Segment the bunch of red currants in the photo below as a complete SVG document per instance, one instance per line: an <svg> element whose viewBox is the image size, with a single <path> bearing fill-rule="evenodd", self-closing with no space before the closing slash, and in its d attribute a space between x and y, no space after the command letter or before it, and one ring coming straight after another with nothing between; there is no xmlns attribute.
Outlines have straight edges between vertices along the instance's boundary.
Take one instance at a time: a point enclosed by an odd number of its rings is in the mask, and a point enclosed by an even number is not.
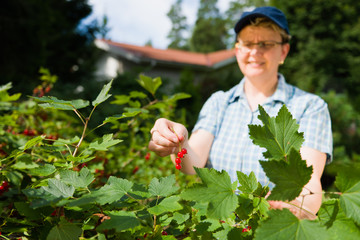
<svg viewBox="0 0 360 240"><path fill-rule="evenodd" d="M180 170L182 168L181 163L181 161L182 163L181 158L183 158L186 153L187 155L187 151L186 148L180 148L180 150L177 154L177 158L175 159L176 167L175 165L176 169Z"/></svg>

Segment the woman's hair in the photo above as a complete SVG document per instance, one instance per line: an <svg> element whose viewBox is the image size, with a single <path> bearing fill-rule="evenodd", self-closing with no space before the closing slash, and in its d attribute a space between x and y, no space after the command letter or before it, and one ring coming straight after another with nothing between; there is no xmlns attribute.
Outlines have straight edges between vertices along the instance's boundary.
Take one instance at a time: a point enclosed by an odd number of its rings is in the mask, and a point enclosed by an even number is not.
<svg viewBox="0 0 360 240"><path fill-rule="evenodd" d="M289 43L291 36L283 29L279 27L276 23L269 19L264 17L257 17L249 22L248 27L249 25L251 26L262 27L271 29L280 34L282 39L282 43ZM238 38L241 31L240 31L237 36L236 40L238 41Z"/></svg>

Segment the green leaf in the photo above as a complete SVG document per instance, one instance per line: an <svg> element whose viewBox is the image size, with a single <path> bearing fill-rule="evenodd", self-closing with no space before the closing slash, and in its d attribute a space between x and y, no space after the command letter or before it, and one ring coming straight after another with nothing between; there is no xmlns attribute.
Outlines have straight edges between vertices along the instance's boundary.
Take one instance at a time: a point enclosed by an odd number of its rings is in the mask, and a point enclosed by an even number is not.
<svg viewBox="0 0 360 240"><path fill-rule="evenodd" d="M73 186L76 188L85 188L90 184L91 184L94 179L95 179L93 174L89 171L87 167L83 167L79 172L68 170L64 170L60 172L60 177L63 182Z"/></svg>
<svg viewBox="0 0 360 240"><path fill-rule="evenodd" d="M340 174L342 175L338 175L336 179L335 184L339 189L342 193L340 196L340 205L347 217L352 219L358 224L360 224L360 181L359 181L355 183L354 182L347 179L345 174Z"/></svg>
<svg viewBox="0 0 360 240"><path fill-rule="evenodd" d="M49 108L63 110L71 110L84 108L88 106L89 105L89 101L85 101L81 99L74 100L68 101L64 100L60 100L55 97L51 96L45 96L40 98L38 97L31 97L40 102L44 102L42 104L38 104L43 108Z"/></svg>
<svg viewBox="0 0 360 240"><path fill-rule="evenodd" d="M73 157L75 156L69 155L66 157L66 161L69 161L76 164L85 163L95 158L94 156L85 155L79 156Z"/></svg>
<svg viewBox="0 0 360 240"><path fill-rule="evenodd" d="M237 171L237 174L240 185L238 188L241 192L246 193L253 193L258 187L258 183L255 175L254 172L251 172L248 177L246 174L239 171Z"/></svg>
<svg viewBox="0 0 360 240"><path fill-rule="evenodd" d="M104 85L101 91L97 97L92 103L93 106L95 107L99 105L101 103L105 101L110 97L113 95L109 94L108 93L111 87L113 80L111 80L108 84Z"/></svg>
<svg viewBox="0 0 360 240"><path fill-rule="evenodd" d="M100 151L107 151L110 147L115 145L123 141L121 140L112 140L113 134L106 134L100 139L95 140L94 142L90 143L89 148L92 149Z"/></svg>
<svg viewBox="0 0 360 240"><path fill-rule="evenodd" d="M331 199L322 203L322 205L318 213L318 216L321 224L327 227L327 231L330 237L329 240L346 239L360 239L360 227L356 225L352 219L347 218L343 211L339 206L339 199Z"/></svg>
<svg viewBox="0 0 360 240"><path fill-rule="evenodd" d="M147 98L147 95L145 93L137 91L131 91L129 95L131 98L138 98L143 99Z"/></svg>
<svg viewBox="0 0 360 240"><path fill-rule="evenodd" d="M18 213L24 216L30 220L38 220L42 219L42 216L40 211L33 209L30 207L28 202L14 202L14 205Z"/></svg>
<svg viewBox="0 0 360 240"><path fill-rule="evenodd" d="M31 157L27 155L22 155L24 156L21 156L16 159L16 163L12 165L12 168L15 169L31 169L38 168L39 166L38 164L33 161Z"/></svg>
<svg viewBox="0 0 360 240"><path fill-rule="evenodd" d="M82 232L81 228L76 225L77 224L70 223L63 219L62 219L59 224L53 227L50 231L47 237L47 240L78 240Z"/></svg>
<svg viewBox="0 0 360 240"><path fill-rule="evenodd" d="M269 211L269 218L262 222L260 224L255 233L255 240L259 239L274 240L305 240L309 239L316 240L328 240L329 236L325 228L321 226L319 222L315 221L305 220L300 220L295 216L287 209L281 210L273 210Z"/></svg>
<svg viewBox="0 0 360 240"><path fill-rule="evenodd" d="M191 95L186 93L177 93L173 95L169 98L164 101L166 102L170 101L171 102L175 102L179 100L190 98L191 98Z"/></svg>
<svg viewBox="0 0 360 240"><path fill-rule="evenodd" d="M260 104L259 107L260 115L257 117L263 122L264 126L254 125L249 125L250 137L253 141L254 144L258 145L267 149L267 151L263 153L264 157L270 160L278 160L282 159L287 156L292 148L299 150L304 140L303 133L298 133L299 126L293 118L291 114L287 109L285 105L280 109L276 118L271 118L265 111L263 107Z"/></svg>
<svg viewBox="0 0 360 240"><path fill-rule="evenodd" d="M97 191L93 193L90 197L96 197L95 201L103 205L107 203L111 203L120 200L126 193L130 191L133 185L133 183L125 179L118 178L111 176L110 177L106 185L105 185Z"/></svg>
<svg viewBox="0 0 360 240"><path fill-rule="evenodd" d="M185 191L181 193L181 197L186 200L198 201L203 202L208 202L209 204L207 211L208 218L222 219L226 219L236 209L237 205L237 195L235 194L236 186L231 183L231 180L227 172L223 171L219 172L214 169L200 168L195 168L195 170L201 179L204 184L194 184L192 187L185 189Z"/></svg>
<svg viewBox="0 0 360 240"><path fill-rule="evenodd" d="M156 215L159 215L166 212L172 212L177 211L182 209L182 206L177 202L181 199L180 198L179 196L171 196L164 199L157 205L148 209L149 213Z"/></svg>
<svg viewBox="0 0 360 240"><path fill-rule="evenodd" d="M180 187L175 186L176 181L175 180L175 175L171 175L169 176L164 178L160 178L160 180L156 178L153 178L150 183L149 186L149 193L153 196L159 196L166 197L176 192L179 188Z"/></svg>
<svg viewBox="0 0 360 240"><path fill-rule="evenodd" d="M276 185L271 192L271 194L268 199L271 200L290 201L294 199L299 196L303 188L309 181L311 177L312 173L312 166L307 167L306 161L301 159L300 153L293 148L287 158L289 162L281 161L259 161L269 179Z"/></svg>
<svg viewBox="0 0 360 240"><path fill-rule="evenodd" d="M136 216L134 212L118 211L113 211L105 213L111 218L107 220L106 220L100 225L97 228L97 230L106 230L115 229L116 232L120 232L129 229L134 228L140 225L140 223Z"/></svg>
<svg viewBox="0 0 360 240"><path fill-rule="evenodd" d="M116 115L109 117L106 118L103 122L103 124L110 122L116 121L124 118L135 117L137 115L141 113L141 111L135 111L133 112L125 112L120 115Z"/></svg>
<svg viewBox="0 0 360 240"><path fill-rule="evenodd" d="M69 145L78 143L80 139L78 136L76 136L71 139L64 139L60 138L56 140L53 144L54 146L58 146Z"/></svg>
<svg viewBox="0 0 360 240"><path fill-rule="evenodd" d="M19 148L20 149L24 151L33 147L38 144L42 142L43 139L45 139L45 135L40 135L42 136L38 136L29 140L25 145Z"/></svg>
<svg viewBox="0 0 360 240"><path fill-rule="evenodd" d="M112 104L122 105L128 103L130 100L131 99L130 96L124 95L115 95L114 98L115 96L115 100L110 102Z"/></svg>
<svg viewBox="0 0 360 240"><path fill-rule="evenodd" d="M56 171L56 167L54 165L50 164L45 164L33 169L30 169L30 174L33 176L48 176L52 174Z"/></svg>
<svg viewBox="0 0 360 240"><path fill-rule="evenodd" d="M16 101L20 98L21 94L19 93L15 94L10 96L7 91L12 88L12 82L10 82L4 85L0 86L0 103L10 102L12 101Z"/></svg>
<svg viewBox="0 0 360 240"><path fill-rule="evenodd" d="M145 75L140 75L140 78L137 80L140 85L149 92L153 95L155 95L156 91L160 86L162 83L161 78L159 77L152 79L151 77L143 76Z"/></svg>
<svg viewBox="0 0 360 240"><path fill-rule="evenodd" d="M57 179L49 179L48 182L48 186L41 187L45 190L45 191L56 197L60 197L65 198L72 197L75 191L75 189L73 186L69 186Z"/></svg>

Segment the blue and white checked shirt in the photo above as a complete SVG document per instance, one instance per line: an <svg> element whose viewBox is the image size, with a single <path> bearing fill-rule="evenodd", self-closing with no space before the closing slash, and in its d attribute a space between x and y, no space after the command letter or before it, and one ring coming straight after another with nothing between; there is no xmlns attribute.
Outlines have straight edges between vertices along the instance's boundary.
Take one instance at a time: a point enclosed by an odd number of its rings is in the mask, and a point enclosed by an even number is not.
<svg viewBox="0 0 360 240"><path fill-rule="evenodd" d="M243 79L239 84L235 86L227 92L219 91L213 94L206 102L200 112L198 120L193 130L203 129L209 132L215 136L214 141L211 148L207 166L220 171L224 170L228 172L233 182L237 180L236 170L248 174L252 171L256 174L257 179L263 186L269 184L270 189L274 185L269 182L258 160L264 160L262 153L266 150L254 144L249 136L248 124L255 124L262 125L262 122L258 119L259 111L258 109L252 112L249 106L243 89L245 80ZM305 140L302 146L307 146L325 153L332 156L332 136L330 116L327 105L321 98L313 94L308 93L286 83L283 76L280 73L277 88L274 94L270 97L262 105L271 118L276 116L281 107L285 104L292 115L300 126L299 131L304 133Z"/></svg>

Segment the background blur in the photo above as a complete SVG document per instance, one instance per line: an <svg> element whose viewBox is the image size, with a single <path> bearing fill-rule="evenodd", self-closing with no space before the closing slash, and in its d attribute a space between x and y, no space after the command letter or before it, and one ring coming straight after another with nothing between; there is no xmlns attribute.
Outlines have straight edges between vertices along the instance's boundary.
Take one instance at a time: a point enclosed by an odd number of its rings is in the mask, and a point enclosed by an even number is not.
<svg viewBox="0 0 360 240"><path fill-rule="evenodd" d="M130 1L137 4L147 2L146 8L134 8L129 5L129 1L113 1L61 0L4 0L0 11L0 61L1 85L12 82L14 87L12 92L21 92L23 97L33 94L33 90L39 83L39 70L42 66L58 77L58 81L53 87L52 94L62 99L80 98L89 99L96 94L105 81L96 80L97 62L104 52L95 45L95 39L105 39L127 44L152 46L153 48L172 49L206 54L225 49L232 49L235 37L232 30L234 24L244 10L257 6L271 5L280 8L288 18L292 38L290 54L280 70L285 76L288 82L324 98L328 102L333 124L334 146L333 162L327 166L323 178L325 188L331 189L334 180L335 172L342 168L352 170L351 165L360 162L360 119L359 115L360 107L360 19L360 2L356 0L281 0L265 1L261 0L227 1L208 0L192 1L178 0L166 1ZM200 108L209 95L216 90L226 90L240 81L241 75L235 62L226 68L210 72L199 82L194 81L192 70L184 67L179 79L163 78L164 84L175 84L175 88L165 88L164 93L186 92L192 95L191 100L183 100L182 107L187 108L186 122L190 130L193 126ZM135 80L139 74L152 68L151 63L147 66L143 65L116 76L113 91L117 94L126 93L139 87ZM115 18L105 14L117 12L125 18ZM146 28L137 30L140 35L130 38L139 25Z"/></svg>

